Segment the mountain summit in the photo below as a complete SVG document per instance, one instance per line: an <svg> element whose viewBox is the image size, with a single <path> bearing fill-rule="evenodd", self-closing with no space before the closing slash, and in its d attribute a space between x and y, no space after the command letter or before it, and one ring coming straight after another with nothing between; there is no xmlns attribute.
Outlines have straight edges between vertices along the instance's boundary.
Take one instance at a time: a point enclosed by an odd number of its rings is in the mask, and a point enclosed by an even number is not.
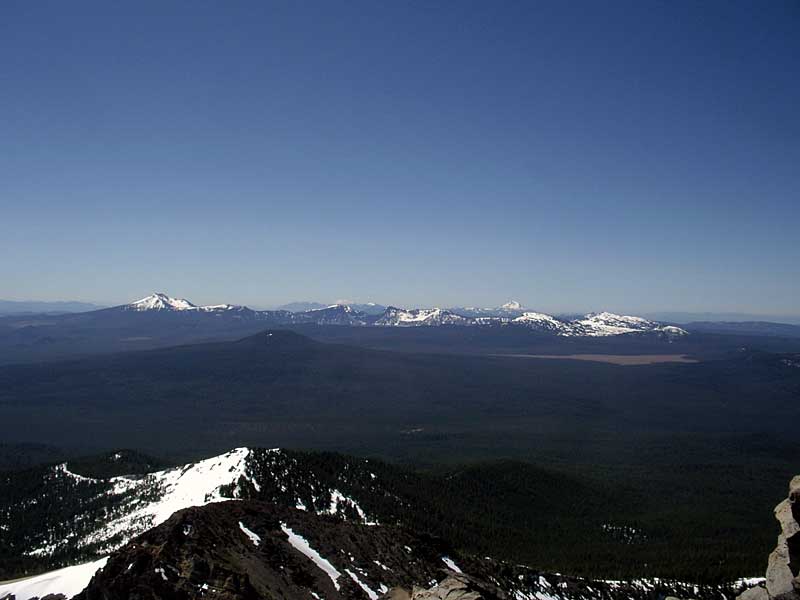
<svg viewBox="0 0 800 600"><path fill-rule="evenodd" d="M171 311L196 310L198 307L185 299L179 298L173 298L163 293L157 292L125 306L126 309L137 311L150 311L154 310L158 311L165 310Z"/></svg>
<svg viewBox="0 0 800 600"><path fill-rule="evenodd" d="M174 298L164 293L156 292L142 299L120 307L124 310L141 312L152 311L184 311L213 312L239 310L246 309L245 307L229 304L222 304L198 306L183 298Z"/></svg>

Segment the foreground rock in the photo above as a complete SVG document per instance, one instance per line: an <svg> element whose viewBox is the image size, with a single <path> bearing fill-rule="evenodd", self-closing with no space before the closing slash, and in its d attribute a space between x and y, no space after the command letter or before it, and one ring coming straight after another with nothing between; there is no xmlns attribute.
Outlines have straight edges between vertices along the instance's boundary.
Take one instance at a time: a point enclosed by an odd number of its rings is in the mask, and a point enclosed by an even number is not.
<svg viewBox="0 0 800 600"><path fill-rule="evenodd" d="M475 600L499 598L505 598L505 594L497 588L487 588L486 584L478 581L463 574L457 574L453 573L441 582L427 589L417 588L410 590L400 587L392 589L386 596L386 600Z"/></svg>
<svg viewBox="0 0 800 600"><path fill-rule="evenodd" d="M775 516L780 525L781 529L775 550L769 555L765 584L751 588L739 596L739 600L800 600L800 475L790 481L789 496L775 507Z"/></svg>

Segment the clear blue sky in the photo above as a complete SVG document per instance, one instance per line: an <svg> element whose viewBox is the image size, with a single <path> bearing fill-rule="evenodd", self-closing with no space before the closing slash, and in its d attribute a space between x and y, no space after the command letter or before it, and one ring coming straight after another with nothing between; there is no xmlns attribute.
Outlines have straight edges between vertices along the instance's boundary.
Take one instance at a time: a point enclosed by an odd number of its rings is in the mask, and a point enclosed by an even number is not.
<svg viewBox="0 0 800 600"><path fill-rule="evenodd" d="M199 302L237 302L265 306L301 299L328 301L342 298L405 305L495 305L512 298L543 310L698 310L797 313L800 295L800 2L288 2L25 2L0 2L0 298L124 302L158 289Z"/></svg>

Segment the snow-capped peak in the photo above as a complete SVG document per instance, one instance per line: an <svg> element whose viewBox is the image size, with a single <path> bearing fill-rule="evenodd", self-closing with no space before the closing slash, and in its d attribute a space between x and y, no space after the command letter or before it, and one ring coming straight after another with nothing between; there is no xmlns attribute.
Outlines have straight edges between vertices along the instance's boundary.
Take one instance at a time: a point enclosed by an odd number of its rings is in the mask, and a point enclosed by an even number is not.
<svg viewBox="0 0 800 600"><path fill-rule="evenodd" d="M610 335L652 329L658 325L640 317L617 314L605 311L597 313L590 313L578 320L579 324L594 332L593 335Z"/></svg>
<svg viewBox="0 0 800 600"><path fill-rule="evenodd" d="M163 293L156 292L142 299L127 305L127 309L139 311L160 310L193 310L198 308L186 299L173 298Z"/></svg>
<svg viewBox="0 0 800 600"><path fill-rule="evenodd" d="M126 310L130 310L139 312L152 311L192 311L214 313L239 310L246 308L239 305L227 304L220 304L199 306L194 304L183 298L175 298L171 297L166 294L157 292L135 302L122 306Z"/></svg>
<svg viewBox="0 0 800 600"><path fill-rule="evenodd" d="M450 311L439 308L421 309L404 309L393 307L388 307L384 313L375 323L375 325L382 326L429 326L452 325L470 325L475 324L474 319L467 318L456 314Z"/></svg>
<svg viewBox="0 0 800 600"><path fill-rule="evenodd" d="M641 317L615 314L607 311L602 311L604 312L590 313L584 316L584 319L606 322L613 322L633 324L646 324L651 322Z"/></svg>
<svg viewBox="0 0 800 600"><path fill-rule="evenodd" d="M658 323L636 316L621 315L605 311L597 313L590 313L575 322L584 329L584 335L593 336L605 336L647 331L660 332L673 336L678 335L686 335L686 331L677 327L663 326Z"/></svg>
<svg viewBox="0 0 800 600"><path fill-rule="evenodd" d="M549 322L558 321L552 316L547 314L535 312L525 312L520 316L513 320L516 322Z"/></svg>
<svg viewBox="0 0 800 600"><path fill-rule="evenodd" d="M571 335L571 329L570 325L550 315L536 312L525 312L511 322L532 328L550 331L562 335Z"/></svg>
<svg viewBox="0 0 800 600"><path fill-rule="evenodd" d="M561 336L598 337L650 332L663 334L670 339L689 334L685 330L635 316L621 315L606 311L587 314L576 319L560 318L543 313L525 310L518 301L510 301L495 309L465 308L461 309L380 307L383 312L369 311L373 304L351 306L340 301L332 305L292 314L288 319L284 313L267 311L253 311L244 306L224 304L198 306L184 299L173 298L163 293L156 293L120 308L124 310L143 312L152 311L170 313L175 312L194 315L205 314L221 317L226 313L237 319L267 320L280 323L311 323L320 325L377 326L474 326L523 326L535 331Z"/></svg>
<svg viewBox="0 0 800 600"><path fill-rule="evenodd" d="M227 304L208 305L197 307L201 310L206 311L225 311L236 310L242 308L240 305L235 305L225 303Z"/></svg>
<svg viewBox="0 0 800 600"><path fill-rule="evenodd" d="M325 311L333 309L340 309L346 312L352 312L352 308L346 303L336 303L329 305L324 308L318 309L313 309L308 312L314 312Z"/></svg>

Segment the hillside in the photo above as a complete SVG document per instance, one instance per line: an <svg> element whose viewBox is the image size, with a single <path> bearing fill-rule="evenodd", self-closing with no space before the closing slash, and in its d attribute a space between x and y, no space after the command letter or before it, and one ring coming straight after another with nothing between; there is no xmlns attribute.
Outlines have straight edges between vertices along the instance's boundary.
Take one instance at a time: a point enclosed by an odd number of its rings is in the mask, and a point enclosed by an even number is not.
<svg viewBox="0 0 800 600"><path fill-rule="evenodd" d="M454 551L530 565L539 569L605 579L664 578L717 585L760 572L763 557L775 538L768 508L774 500L770 479L739 470L738 480L722 478L710 468L700 472L684 469L681 475L685 486L702 488L702 497L680 498L663 477L635 480L609 479L599 473L579 475L507 460L460 466L440 474L423 473L380 461L333 454L241 448L194 463L142 474L105 476L115 464L130 464L136 457L124 452L2 475L0 484L0 580L101 559L143 532L166 521L175 510L227 499L253 499L289 509L365 524L402 525L415 531L447 540ZM731 486L747 487L749 494L730 497Z"/></svg>

